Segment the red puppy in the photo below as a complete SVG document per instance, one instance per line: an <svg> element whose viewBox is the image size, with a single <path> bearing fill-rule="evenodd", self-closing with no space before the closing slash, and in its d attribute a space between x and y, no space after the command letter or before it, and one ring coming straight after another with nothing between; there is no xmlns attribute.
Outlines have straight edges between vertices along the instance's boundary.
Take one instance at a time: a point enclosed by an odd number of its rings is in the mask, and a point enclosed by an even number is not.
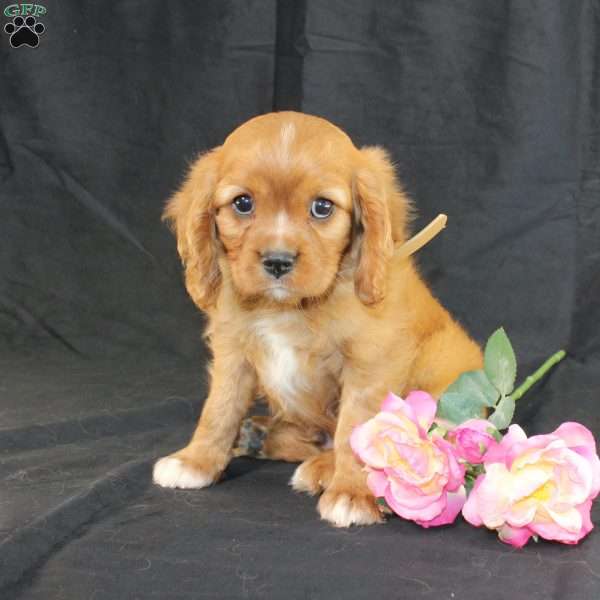
<svg viewBox="0 0 600 600"><path fill-rule="evenodd" d="M394 249L406 242L409 203L397 181L386 152L377 147L356 148L347 135L324 119L293 112L280 112L254 118L235 130L222 145L197 159L184 184L167 205L165 216L175 227L188 293L209 319L206 335L214 356L211 388L193 439L184 449L159 460L154 467L154 482L167 487L200 488L215 483L230 461L243 418L257 397L267 398L273 417L254 420L266 433L261 454L267 457L301 462L292 479L293 489L321 495L318 507L321 517L338 526L375 523L381 516L366 484L366 477L348 445L352 428L375 414L389 389L403 396L411 389L423 389L437 397L463 371L482 367L481 350L431 294L409 258L394 255ZM329 449L322 444L327 433L334 441Z"/></svg>

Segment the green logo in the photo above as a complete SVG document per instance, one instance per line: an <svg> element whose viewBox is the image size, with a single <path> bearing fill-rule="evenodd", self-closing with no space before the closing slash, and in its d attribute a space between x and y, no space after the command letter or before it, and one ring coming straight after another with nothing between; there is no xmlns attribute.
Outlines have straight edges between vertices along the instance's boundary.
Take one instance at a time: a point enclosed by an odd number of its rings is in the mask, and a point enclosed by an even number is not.
<svg viewBox="0 0 600 600"><path fill-rule="evenodd" d="M4 15L7 17L26 16L31 15L35 17L43 15L47 12L45 6L38 4L23 3L21 4L12 4L5 7L4 11Z"/></svg>

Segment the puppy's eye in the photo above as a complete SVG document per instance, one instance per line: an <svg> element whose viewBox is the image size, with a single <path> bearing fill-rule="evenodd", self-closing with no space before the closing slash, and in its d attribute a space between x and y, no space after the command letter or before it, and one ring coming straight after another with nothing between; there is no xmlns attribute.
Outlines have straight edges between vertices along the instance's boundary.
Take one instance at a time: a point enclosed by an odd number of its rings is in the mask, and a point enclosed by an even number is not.
<svg viewBox="0 0 600 600"><path fill-rule="evenodd" d="M334 209L333 203L329 200L325 198L319 197L313 201L311 207L310 212L313 217L317 219L325 219L329 217L332 213Z"/></svg>
<svg viewBox="0 0 600 600"><path fill-rule="evenodd" d="M238 196L233 200L232 205L234 209L238 214L243 215L248 215L252 213L254 209L254 203L252 199L249 195L244 194Z"/></svg>

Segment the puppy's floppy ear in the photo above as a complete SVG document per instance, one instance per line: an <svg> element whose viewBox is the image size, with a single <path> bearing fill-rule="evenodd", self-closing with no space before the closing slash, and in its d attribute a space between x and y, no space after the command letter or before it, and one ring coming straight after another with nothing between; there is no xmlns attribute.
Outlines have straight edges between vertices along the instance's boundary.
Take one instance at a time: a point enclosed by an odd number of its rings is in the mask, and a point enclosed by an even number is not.
<svg viewBox="0 0 600 600"><path fill-rule="evenodd" d="M355 275L355 290L363 304L370 305L380 302L385 297L388 264L393 254L395 243L402 243L407 235L405 230L409 205L396 179L394 168L385 151L379 147L365 147L360 150L360 164L355 174L354 185L355 218L358 224L359 255Z"/></svg>
<svg viewBox="0 0 600 600"><path fill-rule="evenodd" d="M216 148L201 156L193 165L182 187L167 203L162 219L168 222L176 235L178 251L185 269L185 282L187 290L196 305L203 311L215 302L221 282L221 274L218 263L217 239L212 200L217 181L220 162L220 148Z"/></svg>

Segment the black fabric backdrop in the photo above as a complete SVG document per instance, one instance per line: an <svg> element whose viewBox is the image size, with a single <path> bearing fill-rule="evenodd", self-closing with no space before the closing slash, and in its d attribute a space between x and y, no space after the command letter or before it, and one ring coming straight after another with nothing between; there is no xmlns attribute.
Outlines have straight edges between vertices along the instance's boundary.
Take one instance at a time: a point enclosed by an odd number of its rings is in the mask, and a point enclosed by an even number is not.
<svg viewBox="0 0 600 600"><path fill-rule="evenodd" d="M533 542L521 552L499 543L494 534L461 523L429 532L395 518L383 526L337 530L319 521L314 499L295 494L286 486L294 465L240 459L233 462L223 483L205 491L164 491L149 483L152 460L185 444L206 391L200 316L184 293L174 240L159 220L163 204L196 153L220 143L228 132L254 114L290 108L323 116L344 128L358 142L387 146L419 211L418 228L442 210L449 215L449 228L418 255L422 270L443 302L481 342L502 323L512 337L524 374L552 351L565 346L570 357L520 404L518 417L529 433L548 432L565 419L580 420L600 436L600 3L590 0L317 1L83 2L47 2L39 48L12 48L3 31L0 52L0 597L33 599L198 598L519 598L596 599L600 596L600 534L596 531L577 548Z"/></svg>

